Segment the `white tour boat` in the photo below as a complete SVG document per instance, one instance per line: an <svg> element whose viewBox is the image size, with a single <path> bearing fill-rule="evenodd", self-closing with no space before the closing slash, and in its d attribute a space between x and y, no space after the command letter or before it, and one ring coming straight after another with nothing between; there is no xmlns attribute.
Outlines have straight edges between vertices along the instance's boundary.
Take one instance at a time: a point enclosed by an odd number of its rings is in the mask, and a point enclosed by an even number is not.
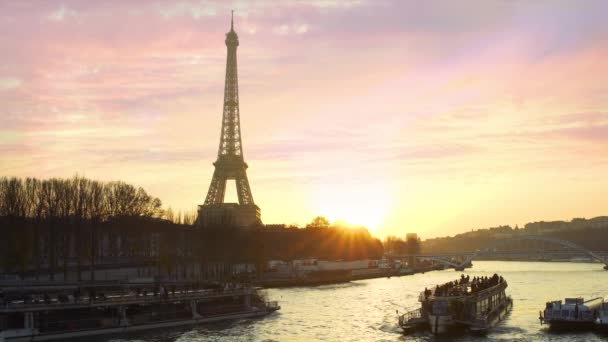
<svg viewBox="0 0 608 342"><path fill-rule="evenodd" d="M512 307L512 299L504 293L508 283L501 277L494 275L493 277L475 278L471 281L469 277L462 276L460 280L437 286L433 289L426 289L419 295L420 308L410 311L399 317L399 325L406 332L419 329L428 329L435 334L444 334L456 329L464 328L471 331L482 332L486 331L502 320Z"/></svg>
<svg viewBox="0 0 608 342"><path fill-rule="evenodd" d="M604 306L603 299L600 297L585 301L584 298L566 298L564 302L560 301L555 301L547 302L544 311L541 312L539 318L541 324L548 324L551 329L563 330L586 329L590 329L594 328L598 314L598 310Z"/></svg>

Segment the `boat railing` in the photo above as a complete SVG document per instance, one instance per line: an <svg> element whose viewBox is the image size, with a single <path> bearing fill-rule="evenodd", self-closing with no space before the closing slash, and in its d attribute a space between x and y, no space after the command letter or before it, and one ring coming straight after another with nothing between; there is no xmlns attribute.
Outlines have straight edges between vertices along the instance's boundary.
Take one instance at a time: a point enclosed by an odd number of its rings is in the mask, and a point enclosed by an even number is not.
<svg viewBox="0 0 608 342"><path fill-rule="evenodd" d="M423 301L429 297L445 297L447 298L462 297L474 295L478 297L482 297L490 293L492 293L498 290L501 290L507 287L507 283L504 279L503 281L493 286L479 291L474 292L468 291L472 284L471 282L464 284L459 284L456 288L461 290L460 294L448 295L440 296L435 293L435 289L431 289L429 296L428 297L423 290L419 296L419 301Z"/></svg>
<svg viewBox="0 0 608 342"><path fill-rule="evenodd" d="M471 294L482 298L490 294L506 289L507 285L507 282L503 280L503 281L491 287L487 288L483 290L472 293Z"/></svg>
<svg viewBox="0 0 608 342"><path fill-rule="evenodd" d="M17 309L22 310L44 308L62 308L91 305L101 306L138 303L143 304L150 303L169 302L179 300L193 300L221 296L240 295L251 294L255 291L249 288L242 288L238 289L231 289L217 290L209 289L181 292L173 294L162 295L158 294L145 296L140 294L113 295L105 297L99 297L93 300L89 297L82 297L78 300L62 301L55 299L45 302L43 301L30 303L26 303L22 301L16 302L5 302L4 306L0 306L0 311L5 310L13 310Z"/></svg>
<svg viewBox="0 0 608 342"><path fill-rule="evenodd" d="M427 297L425 291L420 292L419 297L419 301L421 302L428 298L432 296L437 297L457 297L470 294L470 292L467 292L467 288L470 286L470 282L465 284L459 284L455 287L452 288L455 289L460 289L462 293L458 295L454 295L440 296L434 292L436 291L435 287L430 289L430 293Z"/></svg>
<svg viewBox="0 0 608 342"><path fill-rule="evenodd" d="M409 311L400 316L399 317L399 325L403 325L413 320L420 319L422 319L422 310L421 308L417 308Z"/></svg>

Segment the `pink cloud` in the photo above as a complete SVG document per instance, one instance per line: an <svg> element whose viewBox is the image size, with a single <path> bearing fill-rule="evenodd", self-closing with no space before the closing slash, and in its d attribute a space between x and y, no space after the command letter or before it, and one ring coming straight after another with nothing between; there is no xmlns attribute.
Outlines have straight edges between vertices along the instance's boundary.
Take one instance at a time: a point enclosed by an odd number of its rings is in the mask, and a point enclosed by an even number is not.
<svg viewBox="0 0 608 342"><path fill-rule="evenodd" d="M601 153L606 151L605 82L601 75L608 74L608 6L605 1L535 3L494 1L472 1L455 5L439 1L301 1L278 4L274 1L247 3L180 1L134 2L113 0L100 2L74 1L5 1L0 4L0 45L4 47L0 68L0 161L2 173L69 176L83 168L92 175L109 176L144 181L175 207L188 207L204 196L218 139L225 63L224 34L228 27L228 14L233 5L236 10L235 25L240 37L239 70L245 155L251 162L251 182L271 186L273 178L305 185L312 180L348 181L345 174L361 183L368 177L382 177L401 193L404 174L420 183L438 181L443 173L453 178L492 178L508 169L513 180L557 164L574 170L583 158L596 167L591 172L606 172ZM178 183L201 184L201 188L180 190L181 196L174 196L169 185ZM273 222L309 219L282 217L279 209L269 214ZM169 178L154 183L160 168ZM272 201L263 191L257 198Z"/></svg>

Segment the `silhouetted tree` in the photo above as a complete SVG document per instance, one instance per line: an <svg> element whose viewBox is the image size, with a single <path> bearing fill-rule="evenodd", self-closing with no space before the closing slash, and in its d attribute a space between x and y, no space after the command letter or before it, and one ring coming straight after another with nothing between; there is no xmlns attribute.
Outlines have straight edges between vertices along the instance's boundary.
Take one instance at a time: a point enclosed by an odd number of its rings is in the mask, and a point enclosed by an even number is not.
<svg viewBox="0 0 608 342"><path fill-rule="evenodd" d="M305 227L310 228L328 228L330 225L330 223L328 219L322 216L317 216Z"/></svg>

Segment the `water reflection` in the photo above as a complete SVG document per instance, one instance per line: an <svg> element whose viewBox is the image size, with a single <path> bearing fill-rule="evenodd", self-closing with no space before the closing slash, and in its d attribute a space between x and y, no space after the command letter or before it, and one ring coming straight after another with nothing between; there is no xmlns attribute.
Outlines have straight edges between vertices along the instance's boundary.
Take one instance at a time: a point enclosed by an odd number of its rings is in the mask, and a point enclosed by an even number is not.
<svg viewBox="0 0 608 342"><path fill-rule="evenodd" d="M473 268L461 273L449 270L403 277L384 278L352 282L347 284L330 285L306 288L269 289L267 295L280 301L282 310L264 318L203 326L188 330L157 332L113 341L178 341L182 342L199 341L512 341L605 341L608 335L590 332L558 334L548 332L546 326L541 327L538 321L538 312L543 309L546 301L578 296L589 298L601 296L608 297L608 274L599 264L571 263L501 262L477 261ZM418 293L424 289L456 279L463 273L471 277L490 276L497 271L508 281L507 293L515 300L513 310L503 323L484 336L463 335L440 338L424 333L404 336L398 327L396 310L403 312L408 308L417 306Z"/></svg>

